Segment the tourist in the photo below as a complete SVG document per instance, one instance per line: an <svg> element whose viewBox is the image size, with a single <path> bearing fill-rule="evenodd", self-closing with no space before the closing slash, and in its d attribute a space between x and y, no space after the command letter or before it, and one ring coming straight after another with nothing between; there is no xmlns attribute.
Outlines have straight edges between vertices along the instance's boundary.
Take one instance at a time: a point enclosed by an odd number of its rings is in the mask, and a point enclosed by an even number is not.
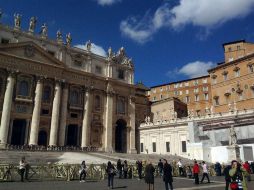
<svg viewBox="0 0 254 190"><path fill-rule="evenodd" d="M195 181L195 184L199 184L199 164L198 166L197 161L194 161L193 172L194 177Z"/></svg>
<svg viewBox="0 0 254 190"><path fill-rule="evenodd" d="M151 162L150 161L148 165L146 165L145 170L145 181L148 185L148 190L154 190L154 175L155 169Z"/></svg>
<svg viewBox="0 0 254 190"><path fill-rule="evenodd" d="M192 178L192 173L191 166L187 166L187 169L186 170L188 178Z"/></svg>
<svg viewBox="0 0 254 190"><path fill-rule="evenodd" d="M138 180L140 180L142 179L142 161L137 161L136 163L137 165L138 177L139 175Z"/></svg>
<svg viewBox="0 0 254 190"><path fill-rule="evenodd" d="M124 177L126 180L128 172L128 167L127 160L125 160L123 165Z"/></svg>
<svg viewBox="0 0 254 190"><path fill-rule="evenodd" d="M247 186L245 177L248 175L248 172L242 167L240 163L239 163L235 160L234 159L231 163L231 169L229 171L229 175L230 175L232 180L231 181L230 186L231 190L247 190Z"/></svg>
<svg viewBox="0 0 254 190"><path fill-rule="evenodd" d="M169 185L170 187L170 189L173 190L173 188L172 181L173 183L172 169L171 165L168 163L166 159L164 159L163 172L163 180L165 184L165 189L168 190L169 190Z"/></svg>
<svg viewBox="0 0 254 190"><path fill-rule="evenodd" d="M25 159L25 157L22 157L19 163L19 172L21 176L21 182L24 182L24 175L26 171L27 163Z"/></svg>
<svg viewBox="0 0 254 190"><path fill-rule="evenodd" d="M158 168L160 177L162 177L163 173L163 164L161 160L161 158L158 163Z"/></svg>
<svg viewBox="0 0 254 190"><path fill-rule="evenodd" d="M221 176L221 164L218 162L216 162L215 167L216 176Z"/></svg>
<svg viewBox="0 0 254 190"><path fill-rule="evenodd" d="M183 167L183 165L180 158L177 164L179 171L178 169L179 173L179 176L184 176Z"/></svg>
<svg viewBox="0 0 254 190"><path fill-rule="evenodd" d="M119 179L122 178L122 164L120 159L118 159L117 164L117 168L119 176Z"/></svg>
<svg viewBox="0 0 254 190"><path fill-rule="evenodd" d="M114 177L115 173L115 169L113 165L112 165L110 161L109 160L107 167L106 168L106 172L108 176L108 187L109 189L111 186L112 190L114 186L113 185Z"/></svg>
<svg viewBox="0 0 254 190"><path fill-rule="evenodd" d="M85 161L82 161L79 172L80 176L79 175L80 181L81 182L87 182L85 181L86 179L86 171L87 167L86 166Z"/></svg>
<svg viewBox="0 0 254 190"><path fill-rule="evenodd" d="M247 175L247 180L250 181L251 181L251 177L250 173L251 175L251 170L250 165L247 160L243 165L243 168L247 171L249 175Z"/></svg>
<svg viewBox="0 0 254 190"><path fill-rule="evenodd" d="M208 173L208 167L206 163L205 162L205 161L202 162L203 176L201 180L201 182L202 184L205 177L206 177L208 181L209 184L210 182L210 181Z"/></svg>
<svg viewBox="0 0 254 190"><path fill-rule="evenodd" d="M224 169L223 173L224 173L226 185L225 188L225 190L228 190L229 189L229 185L231 181L231 176L229 174L230 168L231 170L231 165L227 165Z"/></svg>
<svg viewBox="0 0 254 190"><path fill-rule="evenodd" d="M254 162L251 162L250 166L253 174L254 174Z"/></svg>

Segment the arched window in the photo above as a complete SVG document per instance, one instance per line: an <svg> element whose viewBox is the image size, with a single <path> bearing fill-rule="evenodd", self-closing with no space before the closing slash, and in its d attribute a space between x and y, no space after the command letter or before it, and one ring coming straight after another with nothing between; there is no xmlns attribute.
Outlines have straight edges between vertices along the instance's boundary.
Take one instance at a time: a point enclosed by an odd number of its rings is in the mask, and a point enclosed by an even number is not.
<svg viewBox="0 0 254 190"><path fill-rule="evenodd" d="M71 91L70 100L70 104L74 105L78 105L79 103L79 94L77 90L73 90Z"/></svg>
<svg viewBox="0 0 254 190"><path fill-rule="evenodd" d="M95 109L98 110L100 109L101 105L101 100L99 95L96 95L95 98Z"/></svg>
<svg viewBox="0 0 254 190"><path fill-rule="evenodd" d="M19 86L18 95L25 96L29 96L29 85L27 81L23 80L21 82L20 80Z"/></svg>
<svg viewBox="0 0 254 190"><path fill-rule="evenodd" d="M45 86L43 90L43 101L45 102L49 102L50 101L51 93L51 87L49 86Z"/></svg>

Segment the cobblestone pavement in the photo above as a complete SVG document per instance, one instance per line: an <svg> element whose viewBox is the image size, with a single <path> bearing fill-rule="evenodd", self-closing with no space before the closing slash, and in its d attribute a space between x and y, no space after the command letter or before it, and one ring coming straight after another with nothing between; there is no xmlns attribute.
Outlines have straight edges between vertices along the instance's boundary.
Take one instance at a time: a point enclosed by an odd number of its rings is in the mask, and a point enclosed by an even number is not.
<svg viewBox="0 0 254 190"><path fill-rule="evenodd" d="M85 183L81 183L78 181L72 181L68 182L64 181L55 181L35 182L37 181L29 182L0 182L0 190L79 190L83 189L90 190L107 190L107 180L95 182L93 181L89 181ZM174 189L179 190L197 190L201 189L212 190L225 190L225 184L222 177L215 177L210 184L206 183L198 185L194 185L192 179L182 178L174 178ZM133 190L148 190L144 180L130 179L118 179L116 178L114 182L114 189ZM164 184L160 178L156 178L155 183L155 190L164 190ZM254 181L251 181L248 185L248 190L254 190Z"/></svg>

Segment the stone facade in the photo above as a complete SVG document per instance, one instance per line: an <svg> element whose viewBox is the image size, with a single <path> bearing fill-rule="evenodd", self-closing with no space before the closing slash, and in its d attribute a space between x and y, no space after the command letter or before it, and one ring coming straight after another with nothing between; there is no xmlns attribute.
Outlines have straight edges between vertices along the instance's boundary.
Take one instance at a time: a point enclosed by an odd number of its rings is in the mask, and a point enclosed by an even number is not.
<svg viewBox="0 0 254 190"><path fill-rule="evenodd" d="M110 47L107 58L92 53L88 42L87 51L71 46L71 37L67 35L66 44L64 44L60 33L57 34L57 40L52 40L47 38L47 29L45 24L42 34L38 35L34 34L31 28L28 33L21 30L18 24L14 28L0 24L0 115L0 138L1 148L5 148L9 145L15 145L19 146L28 145L34 146L39 145L55 147L56 146L91 147L96 147L100 150L109 151L130 152L136 152L136 129L138 124L143 121L146 113L149 108L149 103L146 99L145 93L147 89L138 85L134 85L134 66L131 60L127 56L123 47L117 53L113 53Z"/></svg>

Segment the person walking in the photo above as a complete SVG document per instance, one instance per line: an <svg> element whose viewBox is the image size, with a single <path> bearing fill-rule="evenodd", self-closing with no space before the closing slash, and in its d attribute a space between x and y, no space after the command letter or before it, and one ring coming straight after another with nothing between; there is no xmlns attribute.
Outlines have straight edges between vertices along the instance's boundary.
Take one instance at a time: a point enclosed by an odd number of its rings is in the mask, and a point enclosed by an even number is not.
<svg viewBox="0 0 254 190"><path fill-rule="evenodd" d="M114 187L113 183L114 181L115 169L113 165L112 165L110 161L109 161L106 168L106 172L108 176L108 188L109 190L111 186L112 190Z"/></svg>
<svg viewBox="0 0 254 190"><path fill-rule="evenodd" d="M128 167L127 160L125 160L123 165L124 177L126 180L128 172Z"/></svg>
<svg viewBox="0 0 254 190"><path fill-rule="evenodd" d="M248 172L242 167L240 163L239 163L235 160L234 159L231 163L231 169L229 171L229 175L231 176L232 180L230 184L230 186L231 190L247 190L248 188L247 189L246 179L245 179L248 174Z"/></svg>
<svg viewBox="0 0 254 190"><path fill-rule="evenodd" d="M26 167L27 163L25 159L25 157L22 157L19 163L19 172L21 176L21 182L24 182L24 175L26 171Z"/></svg>
<svg viewBox="0 0 254 190"><path fill-rule="evenodd" d="M163 172L163 180L165 184L165 189L168 190L169 190L169 185L170 187L170 189L173 190L173 186L172 181L173 183L172 169L171 165L168 163L166 159L164 159Z"/></svg>
<svg viewBox="0 0 254 190"><path fill-rule="evenodd" d="M137 164L138 177L139 176L138 180L141 180L142 178L142 161L137 161L136 165Z"/></svg>
<svg viewBox="0 0 254 190"><path fill-rule="evenodd" d="M243 165L243 168L247 171L249 175L247 175L247 180L250 181L251 181L251 177L250 173L251 175L251 170L250 165L247 160Z"/></svg>
<svg viewBox="0 0 254 190"><path fill-rule="evenodd" d="M208 173L208 167L206 163L205 162L205 161L202 162L203 176L201 180L201 182L202 184L205 177L206 177L208 181L209 184L210 182L210 181Z"/></svg>
<svg viewBox="0 0 254 190"><path fill-rule="evenodd" d="M183 165L180 158L179 161L177 163L179 174L179 176L184 176L183 167Z"/></svg>
<svg viewBox="0 0 254 190"><path fill-rule="evenodd" d="M231 165L227 165L224 169L224 173L223 171L225 177L226 187L225 185L225 190L228 190L229 189L229 185L231 181L231 176L229 174L230 168L231 170Z"/></svg>
<svg viewBox="0 0 254 190"><path fill-rule="evenodd" d="M195 184L199 184L199 170L200 172L199 168L199 164L198 166L197 161L194 161L193 172L194 177L195 181Z"/></svg>
<svg viewBox="0 0 254 190"><path fill-rule="evenodd" d="M146 164L145 171L145 182L148 184L147 189L150 190L154 190L154 175L155 169L151 162L147 165Z"/></svg>
<svg viewBox="0 0 254 190"><path fill-rule="evenodd" d="M85 161L81 161L83 162L81 163L79 172L80 176L79 175L80 182L87 182L85 181L86 179L86 169L87 169Z"/></svg>
<svg viewBox="0 0 254 190"><path fill-rule="evenodd" d="M192 178L192 173L191 166L188 165L186 171L188 178L192 179L190 178Z"/></svg>
<svg viewBox="0 0 254 190"><path fill-rule="evenodd" d="M119 176L119 179L122 178L122 164L120 159L118 159L117 164L117 168Z"/></svg>
<svg viewBox="0 0 254 190"><path fill-rule="evenodd" d="M218 162L216 162L215 167L216 176L221 176L221 168L222 168L220 163Z"/></svg>
<svg viewBox="0 0 254 190"><path fill-rule="evenodd" d="M158 163L158 168L160 177L164 176L163 175L163 164L161 160L161 158Z"/></svg>

